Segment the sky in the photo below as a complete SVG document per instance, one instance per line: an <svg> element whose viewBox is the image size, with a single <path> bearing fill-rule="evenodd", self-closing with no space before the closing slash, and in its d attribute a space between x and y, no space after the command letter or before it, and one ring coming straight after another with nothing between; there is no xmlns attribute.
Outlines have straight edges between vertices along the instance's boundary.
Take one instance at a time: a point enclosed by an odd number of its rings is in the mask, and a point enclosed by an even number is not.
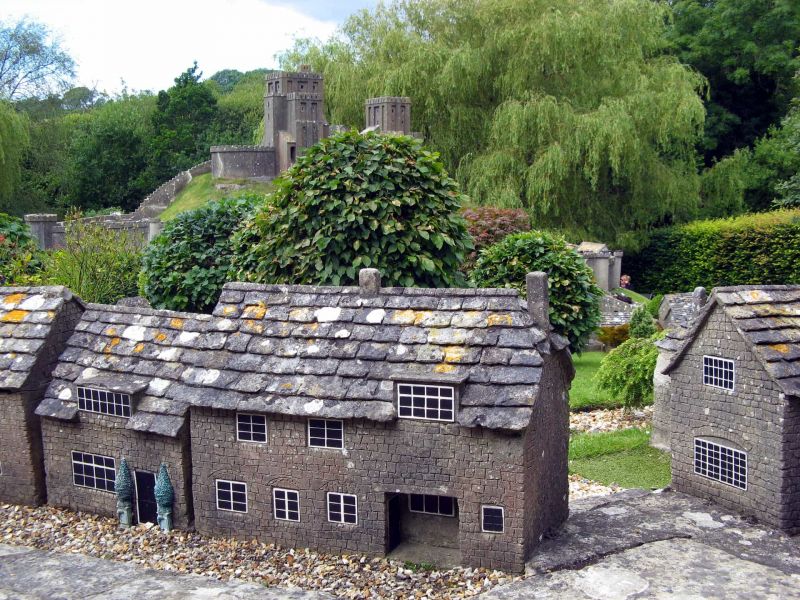
<svg viewBox="0 0 800 600"><path fill-rule="evenodd" d="M0 5L0 21L11 24L24 16L43 23L60 38L62 45L78 64L76 84L112 93L120 92L124 84L129 91L167 89L175 78L196 60L205 77L225 68L246 70L277 67L276 54L292 46L294 39L308 37L326 40L351 13L363 8L373 8L379 0L59 0L1 0Z"/></svg>

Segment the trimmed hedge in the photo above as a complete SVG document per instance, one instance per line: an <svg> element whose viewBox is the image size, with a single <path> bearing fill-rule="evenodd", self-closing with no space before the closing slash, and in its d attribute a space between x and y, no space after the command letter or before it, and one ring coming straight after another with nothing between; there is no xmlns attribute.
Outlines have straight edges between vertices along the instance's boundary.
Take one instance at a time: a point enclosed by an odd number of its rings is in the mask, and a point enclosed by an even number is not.
<svg viewBox="0 0 800 600"><path fill-rule="evenodd" d="M689 291L700 285L710 289L716 286L754 284L800 284L800 209L788 209L733 218L701 221L657 230L650 234L648 242L639 252L626 254L624 270L632 276L633 287L641 292L664 293Z"/></svg>

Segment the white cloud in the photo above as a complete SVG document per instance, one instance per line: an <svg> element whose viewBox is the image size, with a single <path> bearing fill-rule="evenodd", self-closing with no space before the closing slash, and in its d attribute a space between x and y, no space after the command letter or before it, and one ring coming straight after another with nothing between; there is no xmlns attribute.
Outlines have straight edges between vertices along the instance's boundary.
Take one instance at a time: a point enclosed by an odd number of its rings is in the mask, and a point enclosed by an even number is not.
<svg viewBox="0 0 800 600"><path fill-rule="evenodd" d="M63 45L78 64L77 84L113 92L120 91L122 78L130 90L164 89L195 60L206 77L226 67L243 71L259 68L273 68L277 66L276 54L292 45L294 37L329 38L338 23L311 17L288 6L273 4L259 0L140 0L136 2L122 2L117 0L4 0L0 9L0 20L11 21L25 15L44 23L61 37Z"/></svg>

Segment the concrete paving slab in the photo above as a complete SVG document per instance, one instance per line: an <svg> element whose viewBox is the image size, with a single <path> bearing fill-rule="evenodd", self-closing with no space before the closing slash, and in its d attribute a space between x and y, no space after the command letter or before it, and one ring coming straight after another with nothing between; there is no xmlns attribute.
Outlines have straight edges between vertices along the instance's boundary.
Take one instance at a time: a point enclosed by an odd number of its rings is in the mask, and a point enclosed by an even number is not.
<svg viewBox="0 0 800 600"><path fill-rule="evenodd" d="M242 582L222 582L196 575L181 575L157 571L133 565L89 557L78 554L65 554L0 544L0 600L129 600L133 598L140 600L318 600L332 598L327 594L280 588L267 588L257 584Z"/></svg>

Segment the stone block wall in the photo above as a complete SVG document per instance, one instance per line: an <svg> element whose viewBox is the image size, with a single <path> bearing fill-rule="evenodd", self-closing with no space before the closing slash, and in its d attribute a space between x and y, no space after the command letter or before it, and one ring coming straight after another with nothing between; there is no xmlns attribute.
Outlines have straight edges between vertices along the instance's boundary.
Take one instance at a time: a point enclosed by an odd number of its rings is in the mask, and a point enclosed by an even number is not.
<svg viewBox="0 0 800 600"><path fill-rule="evenodd" d="M362 552L374 555L384 555L387 526L386 517L386 495L418 493L456 497L459 511L458 540L464 564L515 571L523 571L525 554L524 533L525 518L523 440L521 434L507 434L479 428L462 428L457 425L405 420L388 423L352 419L344 422L344 450L311 448L307 444L307 418L268 415L268 444L259 444L236 441L236 412L192 407L191 428L195 522L198 531L207 534L259 539L287 546L308 547L337 552ZM239 481L247 484L248 513L239 513L216 510L215 479ZM350 493L358 496L358 525L344 525L327 521L326 492ZM272 488L277 487L300 492L300 522L277 521L273 517ZM505 510L505 532L501 534L481 533L481 504L502 505Z"/></svg>
<svg viewBox="0 0 800 600"><path fill-rule="evenodd" d="M263 146L211 146L211 173L214 178L273 178L276 174L276 160L274 148Z"/></svg>
<svg viewBox="0 0 800 600"><path fill-rule="evenodd" d="M788 521L785 510L791 486L786 478L786 470L800 455L786 456L785 451L797 442L784 439L784 429L789 404L721 308L715 308L679 365L670 372L669 410L664 416L664 425L668 428L672 453L672 484L676 490L711 500L733 510L756 517L769 525L796 530L798 523ZM747 452L747 489L743 490L694 473L694 437L708 438ZM735 384L732 392L703 385L703 355L725 358L735 361Z"/></svg>
<svg viewBox="0 0 800 600"><path fill-rule="evenodd" d="M0 502L38 506L45 501L46 494L42 464L42 450L39 418L34 413L37 395L30 392L8 394L0 394Z"/></svg>
<svg viewBox="0 0 800 600"><path fill-rule="evenodd" d="M128 419L79 412L78 422L67 422L46 418L42 419L42 432L49 504L112 517L116 517L116 498L113 493L77 486L73 484L71 451L85 452L114 458L117 469L121 458L125 457L132 472L138 469L152 472L157 474L161 463L165 461L175 492L174 521L176 528L187 529L192 523L192 500L190 492L191 459L189 453L188 426L184 426L177 438L172 438L124 429Z"/></svg>
<svg viewBox="0 0 800 600"><path fill-rule="evenodd" d="M543 377L539 384L541 394L535 405L530 425L525 434L525 496L526 500L525 515L525 543L528 556L534 552L544 535L556 529L567 519L569 512L568 502L569 492L568 468L569 418L569 401L568 392L574 372L568 350L547 357L542 371Z"/></svg>

